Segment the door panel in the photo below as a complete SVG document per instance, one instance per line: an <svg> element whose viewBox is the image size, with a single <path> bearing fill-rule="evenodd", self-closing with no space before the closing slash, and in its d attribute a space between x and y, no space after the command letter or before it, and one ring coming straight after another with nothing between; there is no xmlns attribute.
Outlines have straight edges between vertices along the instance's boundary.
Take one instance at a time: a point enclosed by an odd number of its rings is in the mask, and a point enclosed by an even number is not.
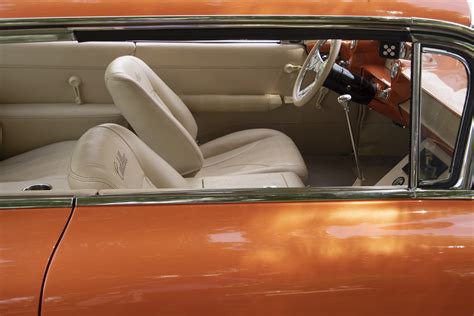
<svg viewBox="0 0 474 316"><path fill-rule="evenodd" d="M77 139L90 128L101 124L105 122L125 125L126 121L115 106L112 104L67 104L56 103L52 104L0 104L0 129L2 133L0 151L0 158L5 159L45 145L57 142Z"/></svg>
<svg viewBox="0 0 474 316"><path fill-rule="evenodd" d="M74 93L68 81L71 76L76 76L81 79L82 83L80 87L84 103L112 103L112 100L106 89L104 79L105 70L110 62L120 56L133 54L134 44L126 42L118 43L88 43L66 42L47 42L45 43L5 44L0 45L0 103L47 103L74 103Z"/></svg>
<svg viewBox="0 0 474 316"><path fill-rule="evenodd" d="M474 266L474 213L471 201L394 200L377 202L351 201L292 203L263 203L207 205L115 206L90 207L78 206L52 263L46 284L42 315L80 314L99 315L155 314L174 315L313 315L317 313L329 315L471 315L474 310L472 298L474 283L470 275Z"/></svg>
<svg viewBox="0 0 474 316"><path fill-rule="evenodd" d="M113 104L104 82L105 69L111 61L117 57L134 53L134 43L88 43L66 42L51 42L47 43L6 44L0 45L0 119L1 139L0 160L55 142L78 139L87 129L105 122L125 124L124 119ZM79 93L83 104L76 104L73 88L69 83L69 79L74 76L80 79Z"/></svg>
<svg viewBox="0 0 474 316"><path fill-rule="evenodd" d="M88 128L106 122L125 123L113 105L104 83L104 73L107 66L114 58L124 55L135 55L145 60L164 81L181 96L193 113L199 126L198 139L202 143L235 131L251 128L271 128L279 130L290 136L303 154L349 154L351 149L342 107L336 102L336 93L330 93L324 98L321 109L316 108L313 101L300 109L284 101L283 97L291 95L296 73L286 74L283 69L286 64L301 65L306 57L304 45L261 42L255 43L137 43L99 43L56 42L52 43L0 44L0 89L1 159L54 142L79 138ZM370 148L377 148L377 155L386 155L385 148L393 152L392 139L400 139L406 144L406 131L393 127L391 121L378 115L373 121L377 122L377 131L361 134L367 135ZM74 104L75 96L68 82L72 75L81 79L80 94L84 104ZM350 114L355 121L359 110L354 110ZM378 139L372 140L373 135L378 135ZM360 144L367 143L364 137ZM401 156L407 153L404 147ZM376 117L370 112L368 116Z"/></svg>
<svg viewBox="0 0 474 316"><path fill-rule="evenodd" d="M71 207L66 208L9 209L0 210L0 315L38 315L39 302L42 284L48 262L71 213Z"/></svg>
<svg viewBox="0 0 474 316"><path fill-rule="evenodd" d="M296 78L297 73L287 74L283 71L284 66L289 63L301 65L306 57L305 46L293 44L286 45L277 43L137 43L135 55L143 60L176 92L181 95L211 94L224 95L264 95L268 94L291 95L292 83Z"/></svg>

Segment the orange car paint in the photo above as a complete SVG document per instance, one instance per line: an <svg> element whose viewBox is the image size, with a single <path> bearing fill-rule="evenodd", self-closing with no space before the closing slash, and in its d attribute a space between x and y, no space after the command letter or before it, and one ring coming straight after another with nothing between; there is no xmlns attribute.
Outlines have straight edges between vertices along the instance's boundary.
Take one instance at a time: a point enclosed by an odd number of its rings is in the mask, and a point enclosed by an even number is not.
<svg viewBox="0 0 474 316"><path fill-rule="evenodd" d="M151 315L438 315L472 315L474 311L474 230L474 202L465 200L420 200L394 201L353 201L200 205L125 206L77 207L52 263L46 283L42 315Z"/></svg>
<svg viewBox="0 0 474 316"><path fill-rule="evenodd" d="M71 212L71 208L39 208L33 209L0 210L0 315L38 315L39 301L42 284L48 261L60 236L64 229Z"/></svg>
<svg viewBox="0 0 474 316"><path fill-rule="evenodd" d="M0 6L0 18L52 17L91 16L150 16L173 15L311 15L373 16L417 17L443 20L470 26L469 6L466 0L441 1L437 0L349 0L336 2L329 0L298 0L290 2L286 0L221 0L217 1L209 0L126 0L120 1L108 0L3 0Z"/></svg>

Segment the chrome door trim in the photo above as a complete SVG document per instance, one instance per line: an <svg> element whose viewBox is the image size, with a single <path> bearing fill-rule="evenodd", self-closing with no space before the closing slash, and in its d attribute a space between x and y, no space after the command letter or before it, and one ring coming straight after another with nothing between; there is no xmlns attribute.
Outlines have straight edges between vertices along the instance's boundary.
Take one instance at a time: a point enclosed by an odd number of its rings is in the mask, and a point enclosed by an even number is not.
<svg viewBox="0 0 474 316"><path fill-rule="evenodd" d="M335 30L392 31L410 32L414 42L432 43L461 50L470 56L474 57L473 28L453 23L436 20L413 18L389 17L349 17L337 16L333 17L309 16L159 16L155 17L92 17L70 18L16 19L0 19L0 43L13 42L51 41L74 40L74 30L105 30L105 29L146 27L153 28L239 28L243 27L337 29ZM390 188L356 188L347 187L343 188L264 189L250 190L191 191L115 196L97 196L76 198L79 205L154 204L260 202L283 202L341 200L421 199L473 199L473 190L430 190ZM0 209L51 207L71 207L76 199L69 197L57 197L21 196L23 197L0 198ZM472 145L472 125L471 127L471 147Z"/></svg>
<svg viewBox="0 0 474 316"><path fill-rule="evenodd" d="M411 76L412 95L410 111L411 121L410 126L411 130L410 141L410 157L409 155L410 163L409 188L413 190L417 188L419 179L418 175L419 173L419 150L421 127L421 84L422 49L420 42L415 42L413 46Z"/></svg>
<svg viewBox="0 0 474 316"><path fill-rule="evenodd" d="M320 189L316 188L298 189L283 189L270 189L215 191L217 190L169 192L144 194L119 195L82 197L77 199L76 206L103 206L126 205L159 205L188 204L206 204L239 203L285 202L347 201L362 200L369 201L396 200L423 200L427 199L446 200L473 200L473 191L469 190L412 190L402 189L380 188L375 189L369 188L328 188Z"/></svg>
<svg viewBox="0 0 474 316"><path fill-rule="evenodd" d="M59 40L74 40L73 31L78 30L112 30L132 28L178 29L193 28L247 28L251 27L258 28L262 27L271 28L302 28L342 30L393 30L415 32L424 32L434 34L448 34L452 37L460 38L465 41L472 41L473 32L472 28L451 22L429 19L398 17L339 16L267 16L260 15L256 16L159 16L141 17L137 16L123 17L85 17L63 18L34 18L0 19L0 42L19 40L24 41L44 41L46 33L54 36Z"/></svg>
<svg viewBox="0 0 474 316"><path fill-rule="evenodd" d="M45 208L72 208L74 201L74 197L47 197L29 196L31 197L26 196L24 197L0 197L0 210L19 209Z"/></svg>
<svg viewBox="0 0 474 316"><path fill-rule="evenodd" d="M13 197L5 197L0 199L0 210L46 208L59 208L72 207L73 205L86 206L142 205L206 204L235 203L254 203L277 202L285 203L332 201L372 201L395 200L474 200L474 190L429 190L385 187L381 188L369 187L365 188L359 187L334 187L332 188L297 188L293 189L279 188L224 190L197 190L139 193L135 194L91 196L81 197L47 197L41 198L37 196Z"/></svg>
<svg viewBox="0 0 474 316"><path fill-rule="evenodd" d="M471 166L472 160L473 132L474 124L473 126L474 119L471 119L469 133L462 159L462 165L459 177L456 182L452 187L454 189L470 189L469 171ZM452 52L436 48L427 47L423 44L421 54L426 53L445 55L457 60L463 64L465 68L467 77L467 91L469 92L474 88L471 81L471 73L472 71L466 59ZM452 174L450 173L449 179L435 180L422 180L418 179L418 183L420 187L424 187L451 180ZM418 100L419 114L421 121L421 109L423 100L421 98L421 79L421 63L420 66L420 76L416 78L419 82L420 99ZM471 96L467 92L462 116L463 120L469 109L469 106L474 106L468 104ZM459 144L457 139L455 148L455 152L452 158L452 163L454 163L456 159L455 155L460 155L458 147L464 144ZM461 131L460 129L458 132L458 138ZM419 147L418 149L418 156L419 154ZM461 129L462 123L459 128ZM420 137L418 141L421 141Z"/></svg>

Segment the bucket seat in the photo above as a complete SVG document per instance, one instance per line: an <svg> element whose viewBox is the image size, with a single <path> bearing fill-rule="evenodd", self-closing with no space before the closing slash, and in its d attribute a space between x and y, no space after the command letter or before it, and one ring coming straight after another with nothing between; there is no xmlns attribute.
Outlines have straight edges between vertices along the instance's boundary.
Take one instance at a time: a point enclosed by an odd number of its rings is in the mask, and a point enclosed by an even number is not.
<svg viewBox="0 0 474 316"><path fill-rule="evenodd" d="M191 177L185 178L150 148L130 130L115 124L102 124L87 131L77 142L71 159L68 177L69 186L73 189L93 189L97 190L120 189L137 189L141 190L154 189L195 189L238 188L292 187L304 187L300 178L292 172L212 177Z"/></svg>
<svg viewBox="0 0 474 316"><path fill-rule="evenodd" d="M279 131L268 129L252 129L236 132L213 140L200 146L196 142L198 128L195 119L185 104L147 64L135 56L121 56L110 63L105 74L105 82L115 104L140 138L154 151L165 160L182 175L190 175L198 177L283 172L292 172L298 175L304 181L307 177L307 169L300 153L293 141L287 136Z"/></svg>

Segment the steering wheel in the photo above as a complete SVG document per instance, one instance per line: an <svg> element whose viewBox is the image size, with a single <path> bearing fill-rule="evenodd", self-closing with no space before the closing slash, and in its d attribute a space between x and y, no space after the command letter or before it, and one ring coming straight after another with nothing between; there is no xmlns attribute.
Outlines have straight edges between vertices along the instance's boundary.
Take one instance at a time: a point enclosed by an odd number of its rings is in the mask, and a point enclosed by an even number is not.
<svg viewBox="0 0 474 316"><path fill-rule="evenodd" d="M323 60L320 53L321 48L327 40L321 40L317 41L307 57L303 65L298 74L293 90L292 96L294 105L300 107L307 103L320 89L327 78L339 53L342 41L340 40L331 40L331 46L329 54L326 60ZM303 81L308 70L312 70L316 73L314 81L303 89L302 86Z"/></svg>

